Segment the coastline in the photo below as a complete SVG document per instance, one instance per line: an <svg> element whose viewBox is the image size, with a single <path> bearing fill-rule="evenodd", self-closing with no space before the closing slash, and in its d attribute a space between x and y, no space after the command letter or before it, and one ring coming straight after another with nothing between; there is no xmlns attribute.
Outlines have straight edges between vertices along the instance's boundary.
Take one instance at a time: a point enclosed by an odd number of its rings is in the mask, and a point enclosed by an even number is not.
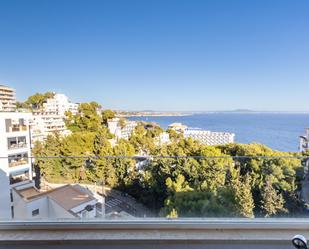
<svg viewBox="0 0 309 249"><path fill-rule="evenodd" d="M178 117L187 116L191 116L194 114L184 113L138 113L134 114L118 114L117 117Z"/></svg>

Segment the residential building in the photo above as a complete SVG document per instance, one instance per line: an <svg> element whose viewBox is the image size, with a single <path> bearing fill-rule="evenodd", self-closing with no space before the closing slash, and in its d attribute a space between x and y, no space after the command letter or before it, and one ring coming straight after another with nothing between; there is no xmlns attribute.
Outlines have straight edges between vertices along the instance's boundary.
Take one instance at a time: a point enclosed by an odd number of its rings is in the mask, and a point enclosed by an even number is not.
<svg viewBox="0 0 309 249"><path fill-rule="evenodd" d="M11 206L10 217L14 215L13 207L11 202L11 198L6 198L11 195L11 189L18 186L23 187L33 186L32 175L30 142L29 129L29 121L31 117L31 113L3 112L0 115L0 179L0 200L1 206ZM6 212L1 207L0 216L2 218L2 212Z"/></svg>
<svg viewBox="0 0 309 249"><path fill-rule="evenodd" d="M173 130L177 132L183 132L188 128L187 126L182 124L183 123L173 123L169 125L168 128L169 129Z"/></svg>
<svg viewBox="0 0 309 249"><path fill-rule="evenodd" d="M107 125L110 133L114 135L115 135L116 138L120 138L121 136L121 128L120 123L119 125L120 119L118 118L115 118L108 120Z"/></svg>
<svg viewBox="0 0 309 249"><path fill-rule="evenodd" d="M64 120L65 120L65 113L68 111L72 112L73 115L77 114L78 110L78 104L71 103L66 95L56 93L53 98L47 99L47 102L43 104L43 108L41 110L37 110L33 112L33 118L31 124L31 136L33 141L41 141L45 140L47 136L56 132L62 136L70 135L70 131L66 127Z"/></svg>
<svg viewBox="0 0 309 249"><path fill-rule="evenodd" d="M159 136L157 141L158 145L161 145L159 146L170 143L170 138L168 133L166 132L162 132Z"/></svg>
<svg viewBox="0 0 309 249"><path fill-rule="evenodd" d="M304 129L306 130L306 133L302 136L300 136L300 141L299 148L300 152L301 152L305 151L309 149L309 128Z"/></svg>
<svg viewBox="0 0 309 249"><path fill-rule="evenodd" d="M136 121L125 120L123 125L120 124L120 119L118 118L114 118L108 121L108 128L111 134L112 133L118 139L129 139L135 128L138 124Z"/></svg>
<svg viewBox="0 0 309 249"><path fill-rule="evenodd" d="M2 85L0 85L0 112L10 112L15 111L16 107L16 100L15 89Z"/></svg>
<svg viewBox="0 0 309 249"><path fill-rule="evenodd" d="M34 187L30 187L22 189L17 187L13 189L13 194L15 214L15 219L49 218L47 219L64 218L95 218L97 214L96 206L98 201L94 198L90 192L79 185L66 185L47 191L41 192Z"/></svg>
<svg viewBox="0 0 309 249"><path fill-rule="evenodd" d="M121 138L125 139L129 139L135 129L135 127L139 124L135 121L131 121L127 120L126 119L125 124L121 129Z"/></svg>
<svg viewBox="0 0 309 249"><path fill-rule="evenodd" d="M51 98L47 99L46 103L43 104L43 111L49 113L53 113L63 117L65 117L65 112L68 111L72 112L73 115L76 115L78 111L78 104L73 103L69 101L67 96L65 94L61 94L57 93Z"/></svg>
<svg viewBox="0 0 309 249"><path fill-rule="evenodd" d="M49 135L57 133L62 136L65 136L70 134L71 133L66 127L63 116L59 115L55 112L49 111L37 111L39 112L34 111L33 114L31 122L31 137L33 142L36 141L43 141Z"/></svg>
<svg viewBox="0 0 309 249"><path fill-rule="evenodd" d="M214 132L206 130L192 129L186 129L183 134L185 138L191 138L197 140L203 144L208 145L220 145L224 144L233 143L234 141L235 134L226 132Z"/></svg>

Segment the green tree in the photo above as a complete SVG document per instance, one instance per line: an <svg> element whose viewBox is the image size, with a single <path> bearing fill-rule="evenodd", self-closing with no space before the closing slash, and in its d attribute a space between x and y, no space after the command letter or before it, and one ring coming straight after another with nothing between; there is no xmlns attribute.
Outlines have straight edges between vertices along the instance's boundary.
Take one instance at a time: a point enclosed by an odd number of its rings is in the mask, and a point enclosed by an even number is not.
<svg viewBox="0 0 309 249"><path fill-rule="evenodd" d="M101 117L98 112L100 105L96 102L91 102L87 103L82 103L79 105L78 112L75 116L70 113L66 113L67 115L66 122L66 126L73 132L83 131L94 132L98 132L102 127L102 121Z"/></svg>
<svg viewBox="0 0 309 249"><path fill-rule="evenodd" d="M255 206L252 194L251 185L251 179L249 175L245 176L242 180L238 173L231 183L231 187L234 192L235 196L235 201L238 215L245 217L252 218L254 217L254 213L253 210Z"/></svg>
<svg viewBox="0 0 309 249"><path fill-rule="evenodd" d="M269 217L274 215L280 212L284 212L288 211L284 208L284 200L282 194L279 193L273 186L272 182L271 177L267 177L266 183L265 184L262 190L262 194L261 208L263 211L265 215L265 217Z"/></svg>
<svg viewBox="0 0 309 249"><path fill-rule="evenodd" d="M43 94L39 93L37 93L33 95L28 97L28 99L24 102L23 106L26 107L33 109L39 109L43 107L43 104L48 100L46 99L53 98L55 94L56 93L51 92L47 92Z"/></svg>
<svg viewBox="0 0 309 249"><path fill-rule="evenodd" d="M116 115L114 111L110 110L104 110L104 112L103 110L101 114L102 116L102 122L106 127L107 125L108 120L115 118Z"/></svg>

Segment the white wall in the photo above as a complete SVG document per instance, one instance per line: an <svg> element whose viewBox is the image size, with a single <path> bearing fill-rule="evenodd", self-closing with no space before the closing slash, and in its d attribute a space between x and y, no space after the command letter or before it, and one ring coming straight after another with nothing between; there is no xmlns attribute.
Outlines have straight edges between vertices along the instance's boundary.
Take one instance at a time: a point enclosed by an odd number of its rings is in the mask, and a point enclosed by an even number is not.
<svg viewBox="0 0 309 249"><path fill-rule="evenodd" d="M0 169L0 219L11 219L11 204L10 197L9 184L9 180L7 175L4 171Z"/></svg>
<svg viewBox="0 0 309 249"><path fill-rule="evenodd" d="M51 199L49 199L49 218L53 219L54 218L75 218L75 216L74 216L68 212Z"/></svg>
<svg viewBox="0 0 309 249"><path fill-rule="evenodd" d="M4 170L5 172L18 170L22 168L28 168L29 170L29 175L31 180L32 178L32 172L31 161L29 158L29 163L26 165L19 166L17 167L9 168L8 163L8 158L6 158L9 154L28 153L28 157L31 157L29 131L10 132L6 132L6 128L5 119L17 119L21 118L25 120L25 125L29 124L29 118L30 120L32 114L30 113L6 112L8 113L0 113L0 157L2 157L0 160L0 169ZM24 136L26 137L27 147L25 148L21 148L12 150L8 150L8 143L7 141L8 137L21 137L19 136Z"/></svg>
<svg viewBox="0 0 309 249"><path fill-rule="evenodd" d="M94 208L92 211L88 212L88 214L87 218L94 218L96 214L96 209L95 205L97 202L97 200L94 200L87 202L75 207L71 209L72 212L77 213L78 213L84 210L87 205L91 205L95 207Z"/></svg>
<svg viewBox="0 0 309 249"><path fill-rule="evenodd" d="M30 202L27 202L23 199L19 199L19 201L18 202L14 200L15 205L14 206L15 219L27 219L44 218L48 218L48 201L47 197L43 197L43 198L36 199ZM36 209L39 209L39 215L35 216L32 216L32 211Z"/></svg>

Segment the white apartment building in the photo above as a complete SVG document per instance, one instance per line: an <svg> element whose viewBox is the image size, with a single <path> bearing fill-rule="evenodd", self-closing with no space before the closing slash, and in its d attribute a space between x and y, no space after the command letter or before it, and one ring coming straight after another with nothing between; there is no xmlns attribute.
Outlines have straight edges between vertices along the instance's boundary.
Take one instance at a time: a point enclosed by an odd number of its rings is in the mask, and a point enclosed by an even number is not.
<svg viewBox="0 0 309 249"><path fill-rule="evenodd" d="M132 121L126 120L126 122L124 126L121 130L121 138L125 139L129 139L135 129L136 126L138 125L136 121Z"/></svg>
<svg viewBox="0 0 309 249"><path fill-rule="evenodd" d="M22 189L18 188L19 187L14 188L13 193L15 216L16 219L24 219L43 218L47 219L64 218L94 218L98 215L96 206L98 202L86 189L78 185L66 185L47 191L41 192L34 187L30 187Z"/></svg>
<svg viewBox="0 0 309 249"><path fill-rule="evenodd" d="M16 107L16 100L15 89L2 85L0 85L0 112L10 112L15 111Z"/></svg>
<svg viewBox="0 0 309 249"><path fill-rule="evenodd" d="M0 186L0 218L11 218L14 213L11 197L12 188L17 187L21 188L31 186L33 185L32 176L30 141L29 130L29 121L31 117L31 113L3 112L0 115ZM9 205L9 212L6 210Z"/></svg>
<svg viewBox="0 0 309 249"><path fill-rule="evenodd" d="M304 129L306 130L306 131L305 135L301 136L300 137L299 151L302 152L308 150L309 150L309 128Z"/></svg>
<svg viewBox="0 0 309 249"><path fill-rule="evenodd" d="M33 142L38 141L43 141L49 135L55 134L57 132L59 135L64 136L68 135L71 133L66 127L63 116L61 116L54 112L41 111L39 112L33 112L33 114L31 122L31 137Z"/></svg>
<svg viewBox="0 0 309 249"><path fill-rule="evenodd" d="M168 133L166 132L164 132L160 134L157 140L157 143L159 146L170 143L170 138Z"/></svg>
<svg viewBox="0 0 309 249"><path fill-rule="evenodd" d="M191 138L199 141L203 144L208 145L220 145L224 144L233 143L234 141L235 134L234 133L222 132L214 132L206 130L192 129L185 129L183 135L184 133L184 138Z"/></svg>
<svg viewBox="0 0 309 249"><path fill-rule="evenodd" d="M138 124L136 121L133 121L125 120L125 123L123 127L121 127L119 118L114 118L108 121L108 128L111 134L115 135L116 139L129 139L135 128Z"/></svg>
<svg viewBox="0 0 309 249"><path fill-rule="evenodd" d="M65 120L65 112L70 111L74 115L76 115L78 111L78 104L71 103L66 95L56 93L53 98L47 99L47 102L43 104L42 110L36 111L33 112L33 117L31 125L32 129L31 136L33 141L43 141L47 136L55 133L56 132L62 136L70 135L71 131L67 130L64 120Z"/></svg>
<svg viewBox="0 0 309 249"><path fill-rule="evenodd" d="M78 104L73 103L69 101L67 96L64 94L62 94L56 93L53 98L47 99L47 102L43 104L43 111L49 113L53 113L63 117L65 117L65 112L68 111L72 112L73 115L76 115L78 111Z"/></svg>

